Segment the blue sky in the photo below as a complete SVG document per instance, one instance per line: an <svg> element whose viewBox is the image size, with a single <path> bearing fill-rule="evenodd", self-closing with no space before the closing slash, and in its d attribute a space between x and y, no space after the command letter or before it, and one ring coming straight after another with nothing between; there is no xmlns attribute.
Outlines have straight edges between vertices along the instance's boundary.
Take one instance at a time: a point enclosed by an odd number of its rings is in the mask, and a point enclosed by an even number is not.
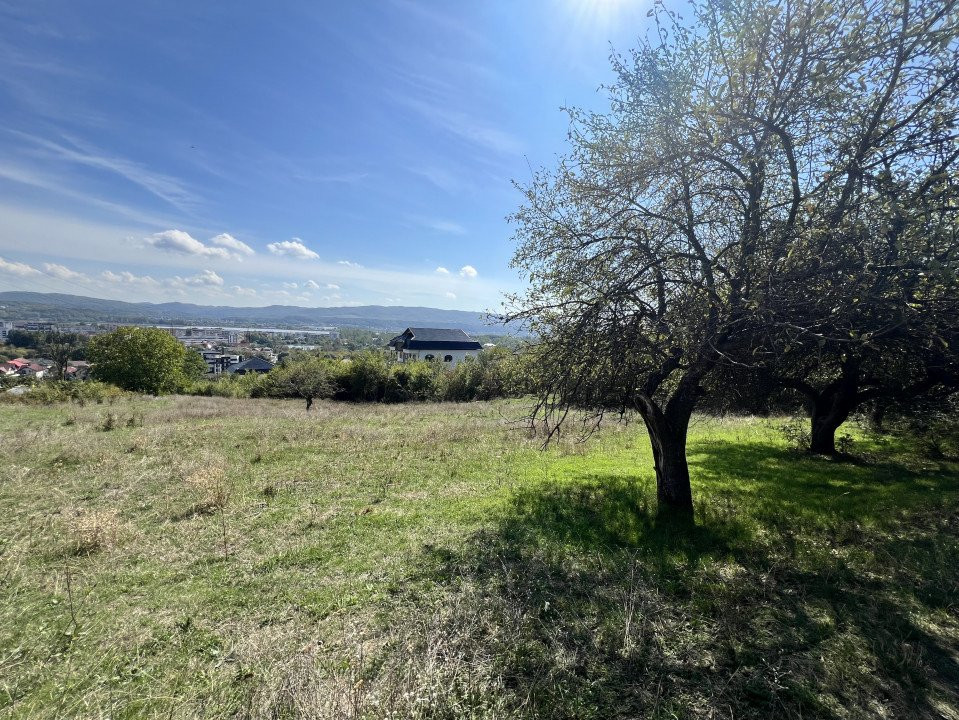
<svg viewBox="0 0 959 720"><path fill-rule="evenodd" d="M509 264L513 248L506 216L522 201L511 181L525 182L532 168L552 165L565 148L567 119L560 106L605 107L599 86L610 79L609 48L625 51L646 31L648 0L487 0L471 2L384 0L340 2L229 2L0 0L0 290L55 291L137 301L175 300L226 305L292 304L309 306L394 304L482 310L498 308L503 292L520 286Z"/></svg>

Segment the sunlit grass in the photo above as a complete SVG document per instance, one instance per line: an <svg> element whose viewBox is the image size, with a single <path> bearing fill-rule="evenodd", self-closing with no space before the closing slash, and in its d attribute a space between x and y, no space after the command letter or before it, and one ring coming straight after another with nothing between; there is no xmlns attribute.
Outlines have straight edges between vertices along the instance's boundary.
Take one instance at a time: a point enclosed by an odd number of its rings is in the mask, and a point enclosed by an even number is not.
<svg viewBox="0 0 959 720"><path fill-rule="evenodd" d="M387 406L322 403L308 416L298 403L197 398L139 399L90 406L0 406L0 713L15 717L278 715L274 690L283 687L303 704L308 684L365 672L366 688L383 687L376 662L341 665L362 637L386 664L424 660L409 619L431 617L429 608L448 608L429 632L442 630L500 705L462 717L523 715L511 699L527 694L527 716L610 717L617 701L638 714L654 701L692 716L724 713L717 691L737 717L873 716L848 709L868 701L892 715L906 708L955 707L948 682L959 677L947 658L959 645L959 627L950 601L959 586L956 529L959 474L954 464L925 462L894 441L857 436L858 462L841 463L802 456L786 446L773 421L756 419L696 420L688 446L698 513L695 530L672 527L657 517L649 447L641 424L608 424L585 445L572 433L544 453L516 420L523 412L519 403ZM76 517L111 518L109 534L78 545ZM350 716L314 692L306 705L317 716ZM378 717L371 690L351 694L353 707ZM466 608L480 615L470 631L441 624L462 621ZM310 677L286 674L303 658L310 658ZM402 628L404 653L391 651Z"/></svg>

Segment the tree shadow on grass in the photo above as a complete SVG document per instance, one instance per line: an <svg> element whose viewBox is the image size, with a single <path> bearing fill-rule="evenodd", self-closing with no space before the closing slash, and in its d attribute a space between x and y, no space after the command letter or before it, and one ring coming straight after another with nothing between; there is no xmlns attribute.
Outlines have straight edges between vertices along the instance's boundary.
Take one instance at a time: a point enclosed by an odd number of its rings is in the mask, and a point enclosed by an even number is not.
<svg viewBox="0 0 959 720"><path fill-rule="evenodd" d="M926 482L892 467L879 469L874 489L865 474L834 478L835 467L805 463L762 447L699 445L695 466L702 477L699 524L691 529L656 518L652 488L621 478L589 475L519 491L502 519L455 550L427 550L422 578L440 585L440 601L457 608L434 630L471 659L458 672L484 676L507 700L510 717L591 718L682 717L793 718L942 717L959 711L959 637L954 605L959 583L959 514L952 508L903 516L893 529L864 528L860 522L893 501L916 510L901 482ZM829 531L800 519L810 514L830 514ZM728 475L742 473L740 488Z"/></svg>

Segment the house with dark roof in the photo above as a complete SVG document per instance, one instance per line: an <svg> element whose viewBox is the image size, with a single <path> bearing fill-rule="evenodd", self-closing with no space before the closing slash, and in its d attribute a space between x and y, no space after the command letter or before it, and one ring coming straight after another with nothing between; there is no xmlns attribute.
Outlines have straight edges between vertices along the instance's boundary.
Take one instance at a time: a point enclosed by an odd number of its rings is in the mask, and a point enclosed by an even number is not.
<svg viewBox="0 0 959 720"><path fill-rule="evenodd" d="M396 354L396 360L400 362L415 360L440 361L454 366L468 357L476 357L482 349L482 345L460 329L428 328L410 328L389 341L388 345Z"/></svg>
<svg viewBox="0 0 959 720"><path fill-rule="evenodd" d="M253 357L242 362L227 367L226 372L233 374L237 374L264 373L268 372L273 368L273 364L258 357Z"/></svg>

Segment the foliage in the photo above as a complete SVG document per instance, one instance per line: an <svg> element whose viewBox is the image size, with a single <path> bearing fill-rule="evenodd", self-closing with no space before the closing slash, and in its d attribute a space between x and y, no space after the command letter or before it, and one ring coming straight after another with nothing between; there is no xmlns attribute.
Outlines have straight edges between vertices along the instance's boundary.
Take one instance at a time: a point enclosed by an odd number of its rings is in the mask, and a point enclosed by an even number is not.
<svg viewBox="0 0 959 720"><path fill-rule="evenodd" d="M6 341L9 345L32 349L36 349L41 345L43 333L32 331L12 329L7 332Z"/></svg>
<svg viewBox="0 0 959 720"><path fill-rule="evenodd" d="M85 356L86 338L78 333L65 333L52 332L42 334L38 349L41 354L51 359L54 363L54 370L57 379L62 380L66 379L66 370L71 359L80 359Z"/></svg>
<svg viewBox="0 0 959 720"><path fill-rule="evenodd" d="M18 385L30 386L30 391L19 396L12 396L5 392L0 395L0 401L13 404L49 405L67 402L72 402L82 406L91 402L98 404L114 401L123 395L123 391L114 385L97 381L43 381L27 380L23 378L9 379L3 378L3 382L9 382L11 386ZM5 383L0 383L1 389Z"/></svg>
<svg viewBox="0 0 959 720"><path fill-rule="evenodd" d="M845 5L819 0L797 5L785 0L738 0L696 4L690 21L657 4L652 12L658 29L630 55L613 59L617 76L606 115L572 110L571 150L554 170L538 172L525 190L526 202L514 216L518 246L513 262L531 281L528 293L515 297L508 319L525 322L542 340L541 402L534 417L556 432L571 406L638 411L649 429L662 504L688 514L692 507L685 441L689 419L714 374L728 365L761 367L789 345L817 344L827 330L841 342L875 339L876 324L888 328L912 324L908 308L924 297L924 319L948 319L954 273L943 261L955 262L953 183L947 178L956 162L957 18L941 0L884 0L849 11ZM925 343L935 346L942 333L925 333ZM864 302L886 294L890 303Z"/></svg>
<svg viewBox="0 0 959 720"><path fill-rule="evenodd" d="M95 378L112 383L126 390L157 395L176 391L185 384L184 367L187 351L170 333L154 328L122 327L110 333L97 336L91 339L88 348L88 356L93 365L93 374Z"/></svg>
<svg viewBox="0 0 959 720"><path fill-rule="evenodd" d="M188 384L184 390L187 394L229 397L254 397L297 398L306 400L331 397L343 401L402 403L440 400L458 402L522 396L531 393L535 383L533 370L535 363L528 351L513 353L505 348L493 348L482 351L477 359L468 358L453 368L439 361L410 361L401 363L390 360L382 353L367 350L344 360L305 353L295 353L264 375L230 376Z"/></svg>
<svg viewBox="0 0 959 720"><path fill-rule="evenodd" d="M182 364L182 374L184 381L188 382L200 379L208 372L208 366L202 355L195 350L187 349L185 352Z"/></svg>
<svg viewBox="0 0 959 720"><path fill-rule="evenodd" d="M334 390L330 363L318 357L309 357L298 361L286 362L274 368L268 375L268 394L273 397L294 397L304 399L308 409L312 406L314 399L330 397Z"/></svg>

